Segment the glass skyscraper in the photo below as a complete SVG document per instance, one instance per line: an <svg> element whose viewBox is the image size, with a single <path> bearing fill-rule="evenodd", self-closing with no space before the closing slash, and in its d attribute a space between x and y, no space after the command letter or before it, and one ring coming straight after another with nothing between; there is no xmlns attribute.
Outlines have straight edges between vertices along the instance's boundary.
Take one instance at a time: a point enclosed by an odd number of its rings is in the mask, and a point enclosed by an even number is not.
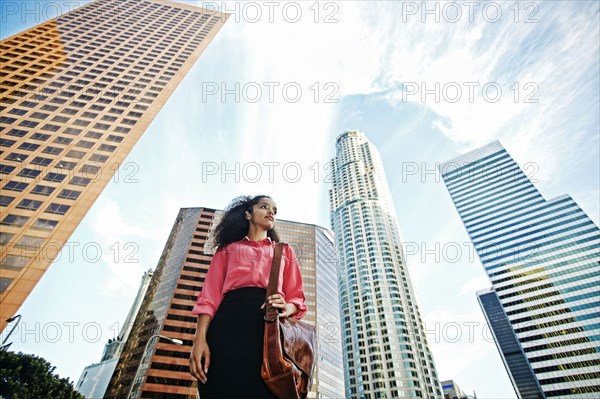
<svg viewBox="0 0 600 399"><path fill-rule="evenodd" d="M106 345L100 362L85 367L75 387L78 392L89 399L103 397L116 366L124 344L127 340L135 319L145 297L148 287L153 275L153 271L149 270L144 273L140 287L129 312L119 332L118 336L114 339L110 339Z"/></svg>
<svg viewBox="0 0 600 399"><path fill-rule="evenodd" d="M6 319L14 315L157 114L227 19L228 15L176 2L157 0L95 0L85 5L4 40L0 44L0 109L1 185L0 212L0 331L4 328Z"/></svg>
<svg viewBox="0 0 600 399"><path fill-rule="evenodd" d="M470 397L463 392L456 383L452 380L447 380L445 381L441 381L442 388L444 396L444 399L473 399L473 396Z"/></svg>
<svg viewBox="0 0 600 399"><path fill-rule="evenodd" d="M491 332L511 381L519 399L545 399L542 389L523 350L498 297L493 289L488 290L482 290L477 292L477 297L486 319L488 325Z"/></svg>
<svg viewBox="0 0 600 399"><path fill-rule="evenodd" d="M330 191L331 221L337 242L341 314L346 390L346 399L400 398L443 398L422 323L403 252L394 208L382 164L377 150L360 131L347 131L336 139L336 155L332 162L333 187Z"/></svg>
<svg viewBox="0 0 600 399"><path fill-rule="evenodd" d="M543 391L546 398L597 398L600 390L600 230L569 195L565 195L549 200L544 199L526 175L499 142L494 142L441 164L440 171L451 197L493 286L493 294L498 298L501 308ZM521 362L513 362L506 358L511 342L507 339L497 343L514 382L526 372ZM488 319L501 320L500 309L493 303L494 298L483 298L480 294L480 301ZM520 395L518 384L514 387Z"/></svg>
<svg viewBox="0 0 600 399"><path fill-rule="evenodd" d="M189 373L189 359L197 318L191 312L197 297L202 288L213 254L210 237L223 212L208 208L185 208L180 210L155 271L143 302L138 312L105 395L106 399L141 398L197 399L197 381ZM303 320L316 325L318 329L314 378L309 398L338 399L344 390L341 342L339 331L339 309L335 251L332 232L319 226L277 219L276 228L281 240L294 247L301 270L308 310ZM149 340L157 334L183 341L183 345L179 346L161 338Z"/></svg>

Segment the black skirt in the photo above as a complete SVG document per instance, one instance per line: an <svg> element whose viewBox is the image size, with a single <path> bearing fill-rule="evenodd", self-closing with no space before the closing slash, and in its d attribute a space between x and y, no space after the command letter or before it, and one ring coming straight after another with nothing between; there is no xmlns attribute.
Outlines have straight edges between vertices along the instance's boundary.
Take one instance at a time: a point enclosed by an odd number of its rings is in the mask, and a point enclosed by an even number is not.
<svg viewBox="0 0 600 399"><path fill-rule="evenodd" d="M207 334L207 341L211 355L206 385L198 381L200 399L278 399L267 388L260 375L262 360L264 325L263 314L260 308L264 302L267 289L255 287L246 287L227 292L210 324Z"/></svg>

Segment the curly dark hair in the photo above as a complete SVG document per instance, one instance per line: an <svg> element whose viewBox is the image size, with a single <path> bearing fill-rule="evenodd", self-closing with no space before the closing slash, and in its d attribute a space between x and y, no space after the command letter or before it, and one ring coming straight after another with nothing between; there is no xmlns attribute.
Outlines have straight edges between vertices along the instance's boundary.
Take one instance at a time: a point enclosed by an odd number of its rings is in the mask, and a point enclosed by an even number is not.
<svg viewBox="0 0 600 399"><path fill-rule="evenodd" d="M263 198L273 199L267 195L249 196L247 195L234 198L225 209L224 214L214 232L214 246L219 250L224 248L229 244L241 240L247 235L249 228L249 222L245 216L245 211L252 213L252 207L257 204ZM267 232L267 236L271 238L274 242L279 242L279 237L274 228Z"/></svg>

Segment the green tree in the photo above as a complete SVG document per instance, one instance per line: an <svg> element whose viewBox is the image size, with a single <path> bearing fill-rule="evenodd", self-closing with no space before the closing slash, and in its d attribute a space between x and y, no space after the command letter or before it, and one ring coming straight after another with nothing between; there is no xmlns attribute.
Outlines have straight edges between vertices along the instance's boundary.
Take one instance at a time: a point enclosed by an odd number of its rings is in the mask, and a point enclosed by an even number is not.
<svg viewBox="0 0 600 399"><path fill-rule="evenodd" d="M68 378L61 378L54 373L55 367L43 358L32 355L11 352L4 350L0 350L0 398L21 399L86 399L74 389L73 384Z"/></svg>

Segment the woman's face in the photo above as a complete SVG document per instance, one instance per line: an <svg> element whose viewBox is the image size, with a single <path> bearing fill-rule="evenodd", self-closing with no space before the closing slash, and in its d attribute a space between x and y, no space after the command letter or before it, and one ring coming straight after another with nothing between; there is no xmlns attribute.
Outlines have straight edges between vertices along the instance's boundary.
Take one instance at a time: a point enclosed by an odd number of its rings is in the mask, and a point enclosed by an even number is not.
<svg viewBox="0 0 600 399"><path fill-rule="evenodd" d="M257 228L267 231L271 230L274 227L276 218L277 211L277 207L275 203L272 199L263 197L259 201L259 202L252 207L252 213L246 211L246 216L251 224L252 224Z"/></svg>

